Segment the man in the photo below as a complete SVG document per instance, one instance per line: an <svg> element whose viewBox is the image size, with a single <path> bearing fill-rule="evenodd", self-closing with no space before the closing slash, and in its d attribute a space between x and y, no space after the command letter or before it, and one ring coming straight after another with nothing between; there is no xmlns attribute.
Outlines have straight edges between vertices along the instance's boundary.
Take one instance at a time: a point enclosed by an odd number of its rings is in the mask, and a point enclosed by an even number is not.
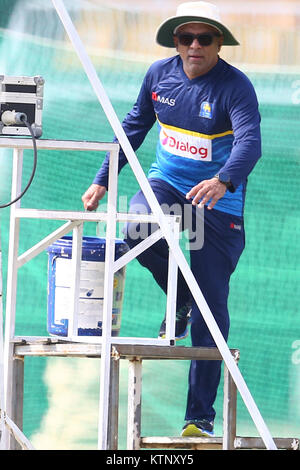
<svg viewBox="0 0 300 470"><path fill-rule="evenodd" d="M218 54L222 46L239 44L228 29L221 22L217 8L213 5L205 2L190 2L179 5L176 16L168 19L159 26L156 39L159 44L166 47L176 47L178 55L154 63L147 72L138 99L132 110L123 121L123 127L134 149L139 147L156 120L160 129L155 161L149 171L149 182L161 206L179 207L183 215L187 206L193 211L192 225L188 223L183 216L182 229L188 228L191 232L199 227L196 220L204 216L204 241L199 248L190 248L191 269L226 341L229 329L229 317L227 305L230 277L244 248L244 234L243 215L247 178L261 155L260 120L256 95L252 85L244 74L221 59ZM213 407L220 379L221 361L192 361L189 374L189 387L183 436L213 436L215 412ZM177 293L176 338L186 337L188 324L191 320L192 346L214 347L215 344L199 310L190 293L183 277L179 272ZM161 240L138 257L141 264L149 269L162 289L167 292L168 250L165 240ZM106 158L91 186L82 197L85 209L94 210L107 190L108 162ZM143 193L139 191L132 199L130 211L138 211L140 206L151 212ZM136 226L128 224L126 240L131 248L138 243ZM120 151L120 170L126 162L126 156ZM166 325L163 319L159 334L164 337Z"/></svg>

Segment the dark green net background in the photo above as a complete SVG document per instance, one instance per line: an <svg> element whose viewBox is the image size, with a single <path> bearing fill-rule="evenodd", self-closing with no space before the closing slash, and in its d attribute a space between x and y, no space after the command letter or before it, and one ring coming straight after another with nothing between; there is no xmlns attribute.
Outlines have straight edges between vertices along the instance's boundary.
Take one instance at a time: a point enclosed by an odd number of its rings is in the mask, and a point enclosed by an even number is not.
<svg viewBox="0 0 300 470"><path fill-rule="evenodd" d="M240 368L254 398L273 435L279 437L300 436L300 376L299 265L300 253L299 246L300 224L299 193L300 131L297 98L297 85L300 74L268 73L245 71L255 86L259 98L262 121L263 155L250 177L245 210L246 247L237 269L232 278L229 303L231 318L230 346L241 350ZM16 34L6 29L14 2L9 2L9 7L1 18L0 45L0 73L7 75L42 75L45 79L45 88L42 139L112 141L113 132L75 54L52 44ZM22 207L67 210L82 210L81 196L90 184L104 157L104 153L39 151L36 176L29 190L22 200ZM171 361L147 363L143 384L142 435L178 435L184 419L187 383L188 363ZM165 298L148 273L133 260L127 268L121 335L156 337L165 307ZM47 255L45 252L23 267L19 271L16 334L33 335L47 335ZM101 80L121 121L134 102L147 66L129 62L105 59L95 62ZM30 437L38 434L44 417L49 410L50 391L44 374L52 359L28 358L26 362L24 419L24 432ZM57 221L21 221L20 254L57 227ZM12 157L11 151L0 149L0 202L9 201ZM157 132L155 126L138 152L139 159L146 173L154 157ZM128 165L119 177L119 194L126 203L139 187ZM6 278L9 227L9 208L0 211L4 282ZM256 429L240 397L238 403L238 434L257 435ZM125 446L126 422L126 371L124 367L124 380L121 384L120 445ZM75 447L96 446L97 434L91 431L88 435L84 433L76 442ZM56 37L64 38L63 30L54 13L41 20L47 38L47 22L54 22L56 26ZM222 431L222 388L220 388L216 404L217 413L216 430L219 435ZM24 151L24 185L30 175L33 159L32 151ZM63 448L64 424L74 418L67 413L61 413L61 440ZM95 224L85 224L85 235L95 235L97 228ZM99 390L87 388L83 398L88 404L91 395L96 396ZM80 364L74 375L74 389L80 380ZM81 416L73 424L80 428ZM97 409L90 409L91 414L97 415ZM51 448L51 435L47 442ZM189 345L188 338L183 344Z"/></svg>

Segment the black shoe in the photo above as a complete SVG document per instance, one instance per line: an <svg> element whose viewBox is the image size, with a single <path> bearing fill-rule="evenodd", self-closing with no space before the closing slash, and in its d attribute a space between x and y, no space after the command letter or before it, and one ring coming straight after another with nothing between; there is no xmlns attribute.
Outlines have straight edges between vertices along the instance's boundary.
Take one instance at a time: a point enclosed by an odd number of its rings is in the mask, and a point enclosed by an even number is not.
<svg viewBox="0 0 300 470"><path fill-rule="evenodd" d="M181 436L186 437L194 437L192 436L199 437L214 437L214 423L204 419L200 420L193 420L187 421L186 425L183 427L182 431Z"/></svg>
<svg viewBox="0 0 300 470"><path fill-rule="evenodd" d="M188 335L188 326L191 320L190 314L191 312L191 304L187 304L182 307L176 312L175 338L176 340L180 340L186 338ZM165 338L166 332L166 317L165 317L161 324L159 335L160 338Z"/></svg>

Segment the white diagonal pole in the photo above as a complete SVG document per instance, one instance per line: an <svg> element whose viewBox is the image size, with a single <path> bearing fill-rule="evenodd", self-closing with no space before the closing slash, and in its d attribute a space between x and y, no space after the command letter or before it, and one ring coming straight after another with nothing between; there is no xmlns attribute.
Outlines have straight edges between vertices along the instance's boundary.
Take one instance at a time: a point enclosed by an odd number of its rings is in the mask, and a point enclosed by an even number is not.
<svg viewBox="0 0 300 470"><path fill-rule="evenodd" d="M163 212L157 200L127 137L106 93L98 77L95 69L87 53L67 11L62 0L52 0L54 6L74 47L99 101L125 154L139 184L143 191L153 213L158 218L159 224L177 263L188 285L214 340L252 418L265 444L267 449L273 450L277 449L273 439L239 370L222 335L214 318L193 275L182 251L178 246L173 236L169 231Z"/></svg>

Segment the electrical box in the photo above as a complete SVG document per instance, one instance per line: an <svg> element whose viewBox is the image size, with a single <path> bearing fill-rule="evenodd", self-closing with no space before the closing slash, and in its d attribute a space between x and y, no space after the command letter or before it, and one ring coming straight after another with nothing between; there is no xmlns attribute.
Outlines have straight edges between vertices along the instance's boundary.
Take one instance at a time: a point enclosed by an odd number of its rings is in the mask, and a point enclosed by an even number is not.
<svg viewBox="0 0 300 470"><path fill-rule="evenodd" d="M0 135L21 136L30 135L30 131L25 124L15 125L4 125L1 119L1 115L6 111L14 111L18 113L25 113L27 117L27 122L30 124L34 134L38 139L42 134L42 116L43 104L44 80L42 76L26 77L11 77L0 74Z"/></svg>

